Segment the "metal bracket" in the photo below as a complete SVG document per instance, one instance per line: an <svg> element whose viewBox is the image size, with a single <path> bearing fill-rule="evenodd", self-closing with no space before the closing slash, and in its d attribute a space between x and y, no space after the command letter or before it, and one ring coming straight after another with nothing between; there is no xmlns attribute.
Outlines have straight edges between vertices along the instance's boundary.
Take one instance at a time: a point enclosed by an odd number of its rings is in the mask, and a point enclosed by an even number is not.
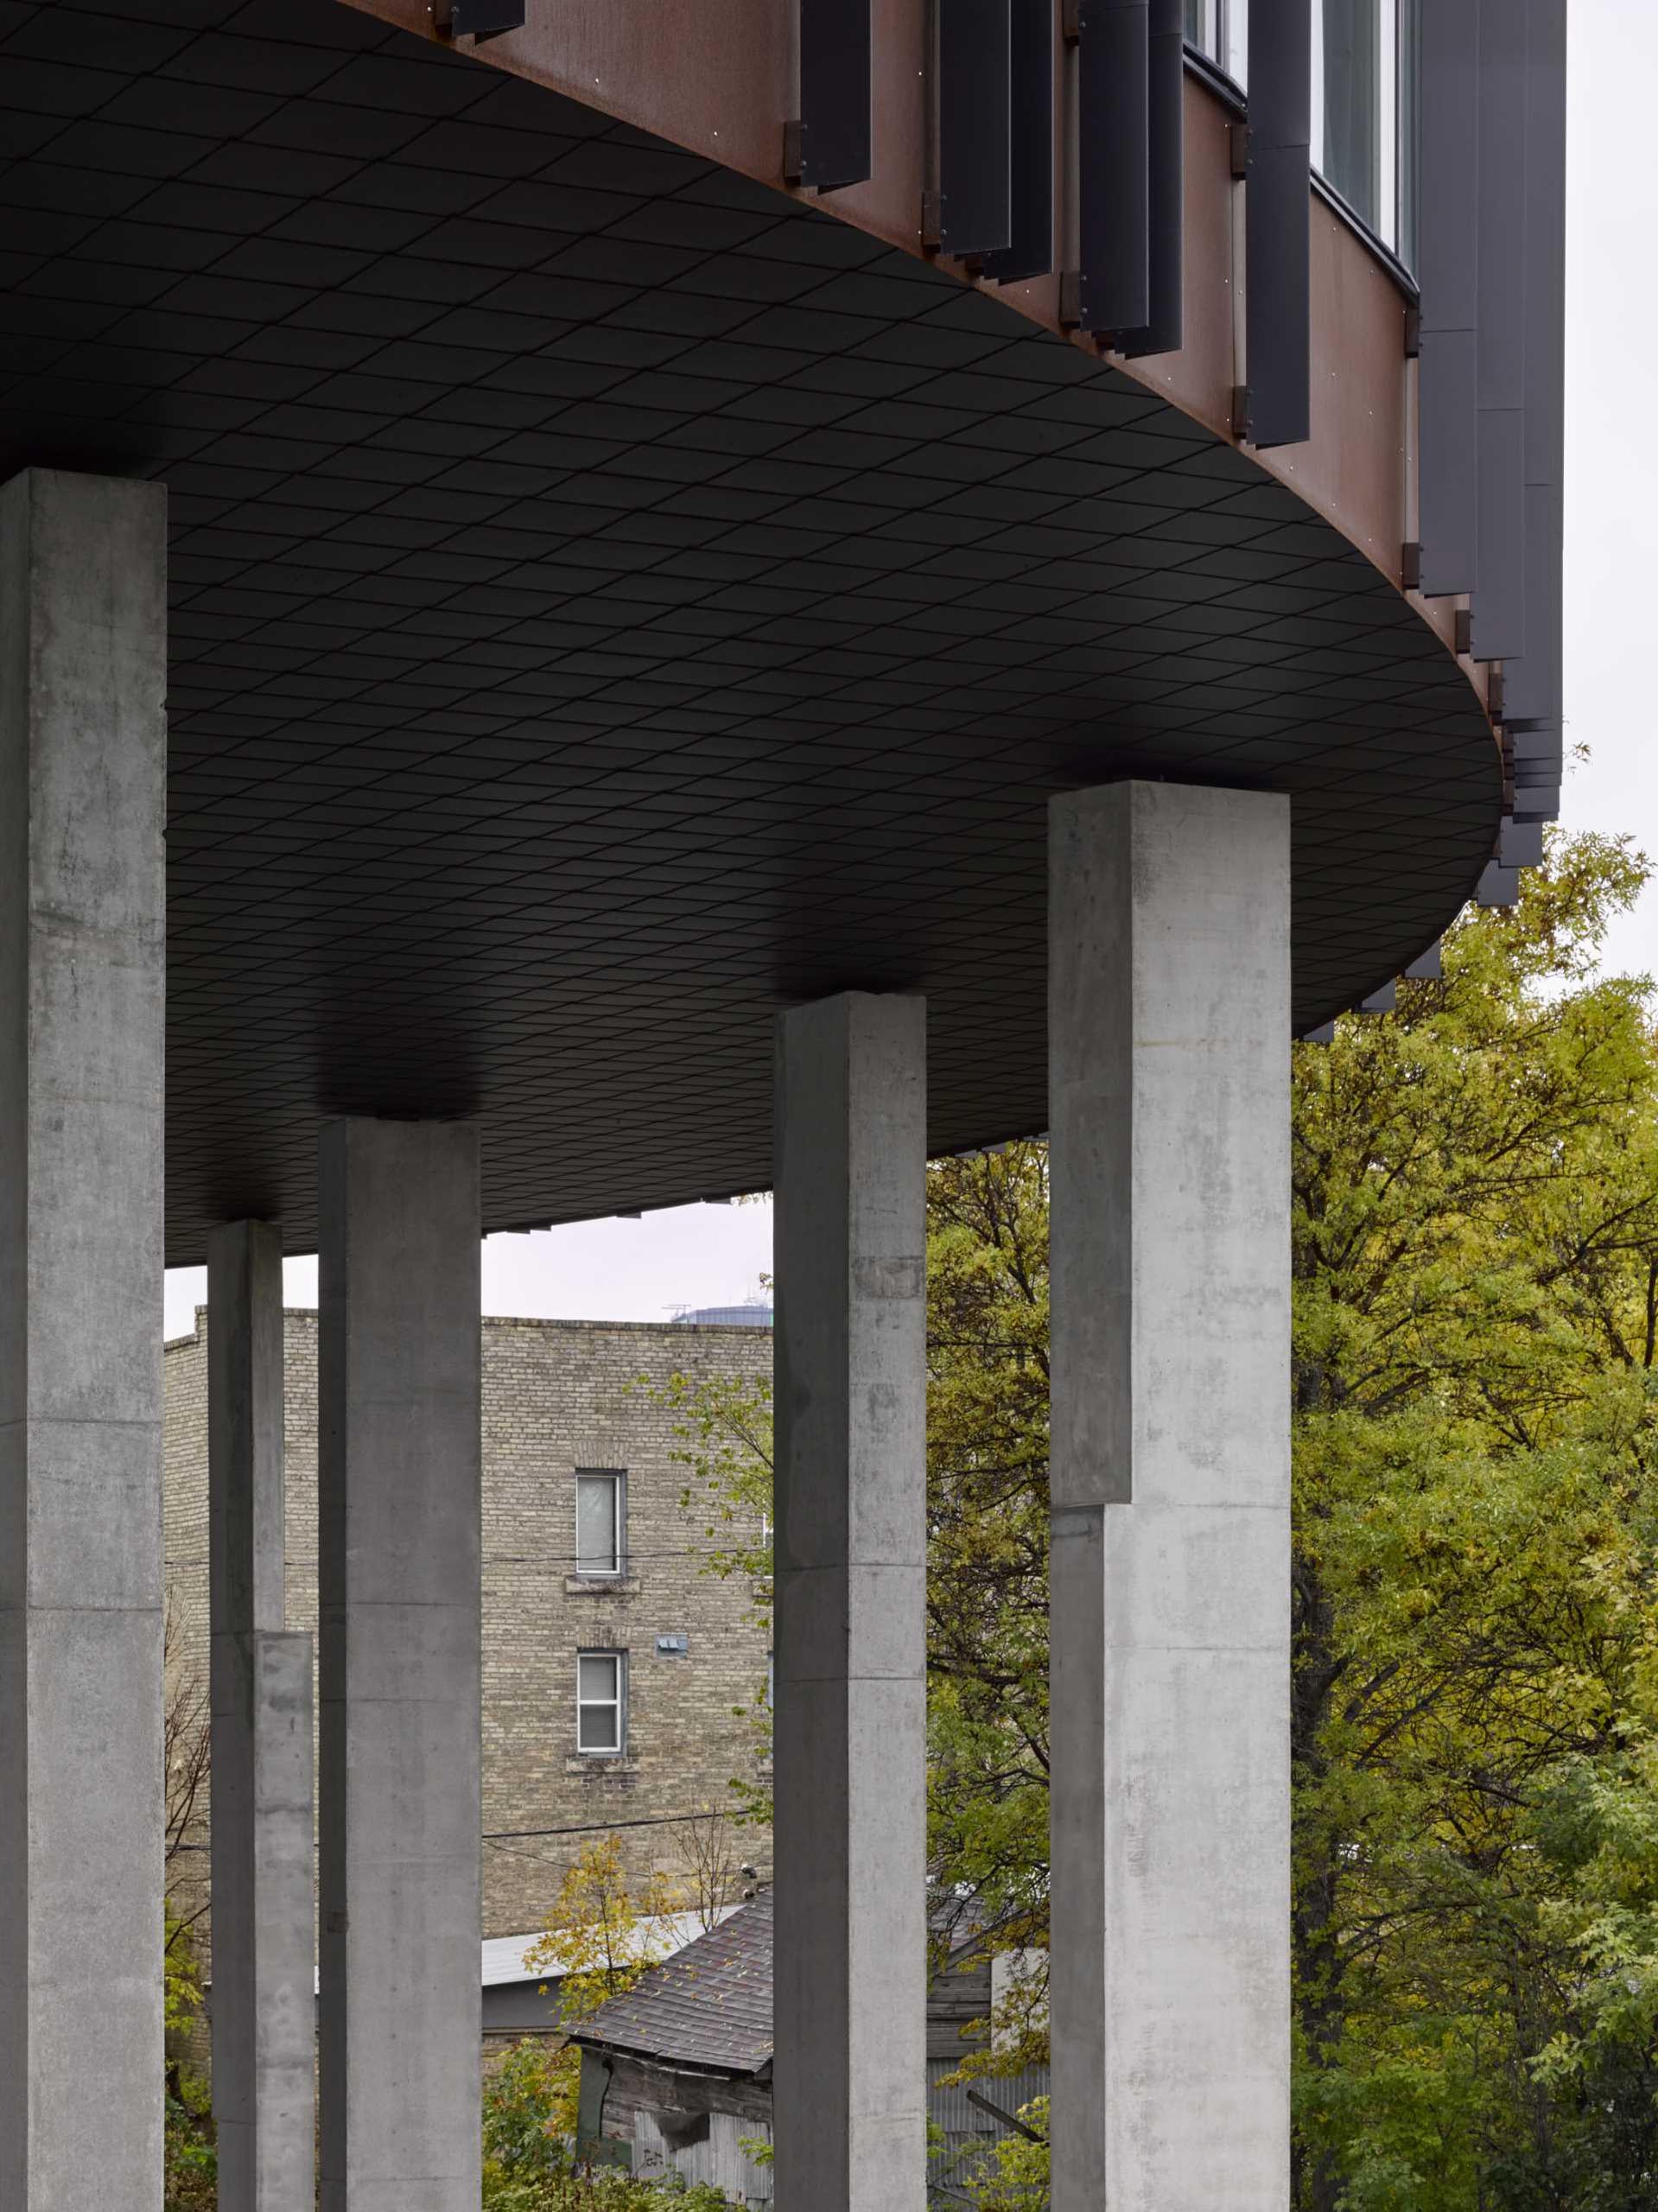
<svg viewBox="0 0 1658 2212"><path fill-rule="evenodd" d="M1082 10L1083 0L1062 0L1061 11L1061 35L1064 44L1075 46L1080 42L1083 28Z"/></svg>
<svg viewBox="0 0 1658 2212"><path fill-rule="evenodd" d="M1081 328L1082 318L1080 291L1082 273L1077 270L1065 270L1060 273L1059 288L1058 321L1062 329L1070 331Z"/></svg>
<svg viewBox="0 0 1658 2212"><path fill-rule="evenodd" d="M1249 385L1239 385L1233 388L1231 404L1231 429L1233 437L1240 442L1248 442L1252 435L1252 394Z"/></svg>
<svg viewBox="0 0 1658 2212"><path fill-rule="evenodd" d="M786 185L798 187L804 182L804 150L802 124L798 119L785 121L781 176Z"/></svg>
<svg viewBox="0 0 1658 2212"><path fill-rule="evenodd" d="M524 28L526 18L526 0L439 0L439 11L435 26L439 37L451 41L469 35L480 44L505 33Z"/></svg>
<svg viewBox="0 0 1658 2212"><path fill-rule="evenodd" d="M1248 178L1250 147L1250 126L1245 122L1236 121L1229 124L1229 174L1234 181L1244 181Z"/></svg>
<svg viewBox="0 0 1658 2212"><path fill-rule="evenodd" d="M1465 607L1456 609L1454 620L1454 651L1458 657L1469 657L1472 652L1472 623L1471 610Z"/></svg>
<svg viewBox="0 0 1658 2212"><path fill-rule="evenodd" d="M919 241L924 251L935 252L942 248L942 195L937 190L924 190L921 196Z"/></svg>
<svg viewBox="0 0 1658 2212"><path fill-rule="evenodd" d="M1407 592L1420 591L1422 572L1422 547L1420 542L1407 540L1401 545L1401 588Z"/></svg>
<svg viewBox="0 0 1658 2212"><path fill-rule="evenodd" d="M1414 302L1406 305L1404 320L1404 357L1410 359L1420 359L1421 348L1421 308Z"/></svg>

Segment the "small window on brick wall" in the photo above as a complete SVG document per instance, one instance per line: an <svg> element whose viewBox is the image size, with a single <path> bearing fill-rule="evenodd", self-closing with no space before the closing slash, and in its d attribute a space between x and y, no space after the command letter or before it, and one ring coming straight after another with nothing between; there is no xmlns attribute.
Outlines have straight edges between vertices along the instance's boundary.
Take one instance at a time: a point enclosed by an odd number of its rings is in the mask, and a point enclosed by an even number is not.
<svg viewBox="0 0 1658 2212"><path fill-rule="evenodd" d="M614 1579L624 1573L626 1560L626 1475L619 1471L578 1471L576 1478L576 1571L578 1575Z"/></svg>
<svg viewBox="0 0 1658 2212"><path fill-rule="evenodd" d="M577 1657L577 1737L579 1751L596 1755L620 1755L626 1748L626 1653L613 1652L581 1652Z"/></svg>

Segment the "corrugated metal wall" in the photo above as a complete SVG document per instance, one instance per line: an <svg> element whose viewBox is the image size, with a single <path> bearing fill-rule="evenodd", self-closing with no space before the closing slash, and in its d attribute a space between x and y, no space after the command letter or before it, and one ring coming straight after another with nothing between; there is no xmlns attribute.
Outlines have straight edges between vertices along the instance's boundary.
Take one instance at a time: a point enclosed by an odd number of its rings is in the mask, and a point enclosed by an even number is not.
<svg viewBox="0 0 1658 2212"><path fill-rule="evenodd" d="M941 2208L961 2199L962 2186L972 2170L1009 2131L968 2100L967 2085L948 2085L943 2079L953 2070L950 2062L931 2061L929 2064L929 2106L931 2120L944 2133L949 2147L929 2161L929 2193ZM1010 2115L1038 2096L1049 2094L1050 2069L1036 2067L1011 2076L989 2078L970 2085Z"/></svg>
<svg viewBox="0 0 1658 2212"><path fill-rule="evenodd" d="M754 2163L741 2146L743 2139L770 2140L770 2129L763 2124L728 2113L711 2113L708 2139L677 2150L670 2148L651 2115L641 2111L635 2117L634 2171L643 2178L675 2170L689 2183L706 2183L719 2188L733 2202L754 2212L760 2207L769 2212L773 2202L772 2168Z"/></svg>

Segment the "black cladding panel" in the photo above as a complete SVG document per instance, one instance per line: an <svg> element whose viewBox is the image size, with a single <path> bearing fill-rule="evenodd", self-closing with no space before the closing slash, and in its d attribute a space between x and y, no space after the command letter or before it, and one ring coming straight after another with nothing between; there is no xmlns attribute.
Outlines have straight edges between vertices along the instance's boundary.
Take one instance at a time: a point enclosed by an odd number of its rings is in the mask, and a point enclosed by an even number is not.
<svg viewBox="0 0 1658 2212"><path fill-rule="evenodd" d="M1183 345L1185 46L1183 0L1151 0L1148 73L1148 320L1143 329L1119 334L1118 350L1134 357L1177 351Z"/></svg>
<svg viewBox="0 0 1658 2212"><path fill-rule="evenodd" d="M1477 574L1479 54L1480 0L1432 0L1421 19L1420 222L1417 257L1421 309L1420 381L1420 524L1422 589L1429 594L1445 595L1471 591Z"/></svg>
<svg viewBox="0 0 1658 2212"><path fill-rule="evenodd" d="M1079 310L1082 327L1100 332L1129 332L1146 327L1151 315L1149 232L1150 207L1149 0L1081 0L1078 41L1080 273Z"/></svg>
<svg viewBox="0 0 1658 2212"><path fill-rule="evenodd" d="M867 180L872 166L870 0L800 0L801 148L803 182L821 191L837 188Z"/></svg>
<svg viewBox="0 0 1658 2212"><path fill-rule="evenodd" d="M1054 146L1054 0L1010 0L1010 243L1005 251L985 257L985 275L1001 282L1013 282L1045 274L1053 266Z"/></svg>
<svg viewBox="0 0 1658 2212"><path fill-rule="evenodd" d="M526 18L526 0L450 0L448 27L452 36L471 35L484 40L524 27Z"/></svg>
<svg viewBox="0 0 1658 2212"><path fill-rule="evenodd" d="M1311 0L1254 0L1248 20L1249 141L1247 209L1247 351L1252 442L1261 448L1302 442L1310 435Z"/></svg>
<svg viewBox="0 0 1658 2212"><path fill-rule="evenodd" d="M1477 573L1471 602L1472 651L1478 659L1515 659L1526 652L1526 461L1528 114L1528 0L1485 0L1480 23L1478 178L1478 392Z"/></svg>
<svg viewBox="0 0 1658 2212"><path fill-rule="evenodd" d="M1558 810L1562 740L1562 664L1566 141L1566 0L1532 0L1528 82L1528 277L1526 303L1526 652L1505 671L1506 723L1514 735L1517 815L1551 814Z"/></svg>
<svg viewBox="0 0 1658 2212"><path fill-rule="evenodd" d="M1010 17L1012 0L939 0L940 243L943 251L956 257L982 256L1006 251L1012 242L1010 138L1011 65Z"/></svg>

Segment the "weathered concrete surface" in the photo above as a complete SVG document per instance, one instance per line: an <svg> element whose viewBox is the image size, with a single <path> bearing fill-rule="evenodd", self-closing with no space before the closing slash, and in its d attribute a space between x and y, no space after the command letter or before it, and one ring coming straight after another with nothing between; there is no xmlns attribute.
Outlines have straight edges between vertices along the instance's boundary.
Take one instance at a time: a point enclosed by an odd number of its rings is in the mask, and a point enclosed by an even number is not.
<svg viewBox="0 0 1658 2212"><path fill-rule="evenodd" d="M1289 1581L1288 1305L1289 805L1277 796L1129 783L1064 796L1051 810L1051 975L1052 1416L1052 1972L1053 2212L1283 2212L1288 2202Z"/></svg>
<svg viewBox="0 0 1658 2212"><path fill-rule="evenodd" d="M775 1783L776 1971L775 2140L778 2200L792 2212L921 2212L925 2193L924 1605L925 1312L924 1307L925 1010L920 997L848 994L784 1014L778 1043L776 1400L778 1451Z"/></svg>
<svg viewBox="0 0 1658 2212"><path fill-rule="evenodd" d="M312 2212L314 2202L315 2056L312 1684L311 1638L284 1634L283 1338L281 1234L272 1224L242 1221L213 1230L208 1253L209 1539L212 1721L213 2084L220 2212Z"/></svg>
<svg viewBox="0 0 1658 2212"><path fill-rule="evenodd" d="M161 486L34 470L0 490L0 2202L10 2212L157 2212L162 2191L162 1160L164 964L165 494Z"/></svg>
<svg viewBox="0 0 1658 2212"><path fill-rule="evenodd" d="M319 1539L321 1679L321 2097L323 2212L458 2212L479 2202L480 2040L480 1236L478 1138L467 1124L346 1120L325 1128L321 1149Z"/></svg>

